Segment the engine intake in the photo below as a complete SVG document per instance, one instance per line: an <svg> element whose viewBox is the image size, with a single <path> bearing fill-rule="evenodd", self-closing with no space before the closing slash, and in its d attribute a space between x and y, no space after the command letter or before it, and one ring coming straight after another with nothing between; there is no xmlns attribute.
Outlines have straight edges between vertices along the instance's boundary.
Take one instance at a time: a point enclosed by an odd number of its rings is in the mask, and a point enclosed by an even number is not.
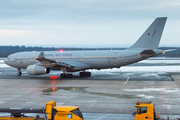
<svg viewBox="0 0 180 120"><path fill-rule="evenodd" d="M33 65L29 65L26 70L28 71L26 72L30 75L37 75L48 74L50 72L50 68L47 68L43 66Z"/></svg>

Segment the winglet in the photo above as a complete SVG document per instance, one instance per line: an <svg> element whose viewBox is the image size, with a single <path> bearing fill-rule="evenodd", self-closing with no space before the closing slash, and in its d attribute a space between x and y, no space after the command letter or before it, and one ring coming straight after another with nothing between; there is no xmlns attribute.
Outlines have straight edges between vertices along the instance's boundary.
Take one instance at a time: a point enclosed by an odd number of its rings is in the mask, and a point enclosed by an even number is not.
<svg viewBox="0 0 180 120"><path fill-rule="evenodd" d="M41 61L45 60L44 53L45 52L41 52L38 57L35 58L36 60Z"/></svg>
<svg viewBox="0 0 180 120"><path fill-rule="evenodd" d="M44 58L44 52L41 52L38 57L38 60L40 58Z"/></svg>
<svg viewBox="0 0 180 120"><path fill-rule="evenodd" d="M37 58L35 59L39 61L44 61L55 62L55 61L44 57L44 52L41 52Z"/></svg>

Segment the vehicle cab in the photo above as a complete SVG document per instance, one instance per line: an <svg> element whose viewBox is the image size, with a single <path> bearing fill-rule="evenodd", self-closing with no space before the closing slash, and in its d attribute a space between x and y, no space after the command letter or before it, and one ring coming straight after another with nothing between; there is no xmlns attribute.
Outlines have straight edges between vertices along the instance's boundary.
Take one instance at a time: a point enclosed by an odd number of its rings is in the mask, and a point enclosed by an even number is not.
<svg viewBox="0 0 180 120"><path fill-rule="evenodd" d="M155 114L155 110L153 106L152 102L141 102L137 101L137 104L134 106L137 108L137 112L134 112L133 115L135 118L135 120L155 120L156 119Z"/></svg>
<svg viewBox="0 0 180 120"><path fill-rule="evenodd" d="M46 112L44 113L48 114L48 120L83 120L83 116L81 111L80 110L78 106L56 106L56 102L54 101L50 101L46 103Z"/></svg>
<svg viewBox="0 0 180 120"><path fill-rule="evenodd" d="M75 120L83 120L83 116L81 111L80 110L78 106L56 106L58 107L54 107L53 110L53 117L52 115L53 119L51 120L70 120L68 119Z"/></svg>

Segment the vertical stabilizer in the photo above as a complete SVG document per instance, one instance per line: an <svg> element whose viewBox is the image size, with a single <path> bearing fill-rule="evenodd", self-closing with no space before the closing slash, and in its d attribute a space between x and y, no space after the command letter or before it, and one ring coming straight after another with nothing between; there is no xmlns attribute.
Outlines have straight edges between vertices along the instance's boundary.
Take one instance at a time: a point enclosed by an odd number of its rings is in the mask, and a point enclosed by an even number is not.
<svg viewBox="0 0 180 120"><path fill-rule="evenodd" d="M130 48L127 49L145 48L146 49L157 49L161 38L162 34L166 21L167 17L163 17L159 18L156 18L154 21L149 27L136 42L137 43L133 44Z"/></svg>

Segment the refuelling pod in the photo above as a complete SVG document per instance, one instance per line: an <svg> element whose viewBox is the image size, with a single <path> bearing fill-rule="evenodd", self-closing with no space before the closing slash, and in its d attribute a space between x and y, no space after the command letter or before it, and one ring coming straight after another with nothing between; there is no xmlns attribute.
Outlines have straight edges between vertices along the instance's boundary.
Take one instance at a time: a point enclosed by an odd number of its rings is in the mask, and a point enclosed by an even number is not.
<svg viewBox="0 0 180 120"><path fill-rule="evenodd" d="M47 68L43 66L33 65L29 65L26 70L28 71L26 72L30 75L37 75L48 74L50 72L50 68Z"/></svg>

